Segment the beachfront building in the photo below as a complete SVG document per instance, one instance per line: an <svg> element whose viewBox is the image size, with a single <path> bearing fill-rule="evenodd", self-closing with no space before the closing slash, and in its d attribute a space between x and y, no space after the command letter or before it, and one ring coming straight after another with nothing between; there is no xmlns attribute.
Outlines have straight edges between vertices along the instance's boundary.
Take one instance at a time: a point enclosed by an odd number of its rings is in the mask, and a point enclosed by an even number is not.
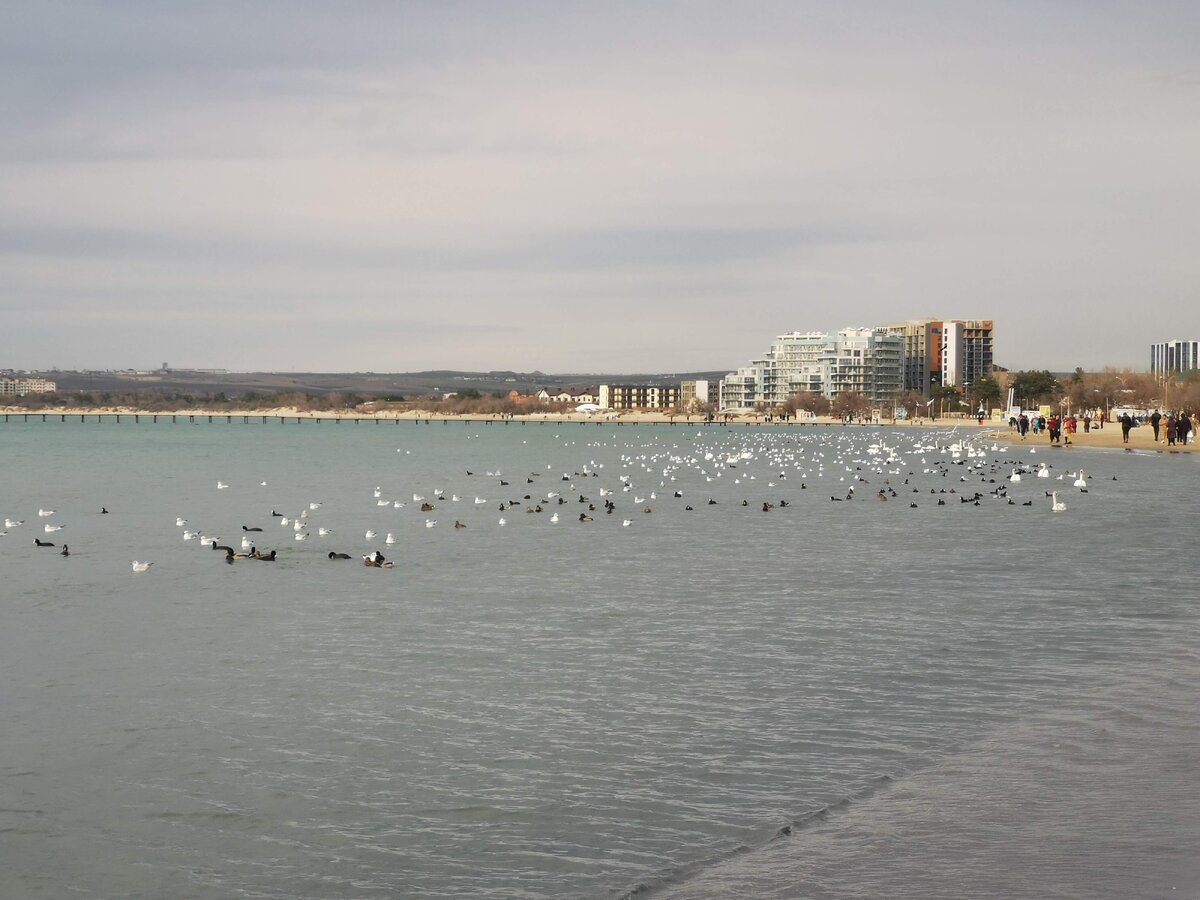
<svg viewBox="0 0 1200 900"><path fill-rule="evenodd" d="M903 390L927 394L931 388L941 385L968 385L984 375L991 375L994 369L993 356L993 320L946 320L926 318L882 326L885 330L901 335L903 339Z"/></svg>
<svg viewBox="0 0 1200 900"><path fill-rule="evenodd" d="M941 384L966 387L984 375L991 375L993 370L993 322L989 320L952 320L943 323L941 347Z"/></svg>
<svg viewBox="0 0 1200 900"><path fill-rule="evenodd" d="M601 408L618 410L659 409L678 408L680 400L680 387L673 385L612 385L600 384L596 402Z"/></svg>
<svg viewBox="0 0 1200 900"><path fill-rule="evenodd" d="M694 413L704 406L712 402L709 380L683 380L680 385L680 395L679 408L689 413Z"/></svg>
<svg viewBox="0 0 1200 900"><path fill-rule="evenodd" d="M1158 343L1151 345L1151 373L1159 377L1181 373L1200 369L1200 342L1196 341L1175 341Z"/></svg>
<svg viewBox="0 0 1200 900"><path fill-rule="evenodd" d="M781 405L794 395L808 393L820 394L831 400L844 392L859 392L874 404L891 401L903 388L903 336L882 329L848 328L835 333L815 332L793 332L777 336L775 342L763 357L728 375L720 383L720 409L724 411L751 410L761 406L767 409Z"/></svg>
<svg viewBox="0 0 1200 900"><path fill-rule="evenodd" d="M23 396L28 394L47 393L54 393L56 389L56 382L34 377L36 378L0 378L0 396Z"/></svg>

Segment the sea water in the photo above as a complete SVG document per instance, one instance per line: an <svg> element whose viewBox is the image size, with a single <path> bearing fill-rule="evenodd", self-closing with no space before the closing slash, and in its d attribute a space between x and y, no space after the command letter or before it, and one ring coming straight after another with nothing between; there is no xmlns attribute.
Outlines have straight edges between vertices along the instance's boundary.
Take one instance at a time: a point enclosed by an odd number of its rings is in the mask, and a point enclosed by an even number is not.
<svg viewBox="0 0 1200 900"><path fill-rule="evenodd" d="M142 898L626 897L1196 897L1200 886L1200 666L1195 539L1196 456L1069 450L922 430L597 425L149 420L4 422L1 426L0 516L23 521L0 538L0 896ZM277 561L225 560L182 533L195 530L238 549L245 534ZM307 511L307 541L279 522ZM364 567L360 556L378 549L395 568ZM1051 512L1052 489L1068 508ZM1088 491L1071 486L1084 468Z"/></svg>

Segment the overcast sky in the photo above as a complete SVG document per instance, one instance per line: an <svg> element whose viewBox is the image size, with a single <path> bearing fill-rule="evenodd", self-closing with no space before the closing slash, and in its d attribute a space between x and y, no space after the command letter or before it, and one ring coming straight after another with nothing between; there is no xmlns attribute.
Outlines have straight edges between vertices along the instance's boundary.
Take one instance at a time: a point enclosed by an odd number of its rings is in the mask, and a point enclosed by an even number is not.
<svg viewBox="0 0 1200 900"><path fill-rule="evenodd" d="M235 370L398 371L431 368L636 372L736 368L767 349L776 333L878 324L928 316L994 319L997 363L1017 368L1148 367L1150 342L1200 338L1200 52L1200 2L719 2L245 2L15 0L0 10L0 368L218 367Z"/></svg>

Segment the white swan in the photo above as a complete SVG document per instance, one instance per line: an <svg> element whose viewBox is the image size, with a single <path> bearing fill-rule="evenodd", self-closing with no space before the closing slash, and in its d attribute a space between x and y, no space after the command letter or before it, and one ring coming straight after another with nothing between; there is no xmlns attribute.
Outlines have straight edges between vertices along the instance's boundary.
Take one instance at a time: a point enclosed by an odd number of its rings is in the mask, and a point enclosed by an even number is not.
<svg viewBox="0 0 1200 900"><path fill-rule="evenodd" d="M1078 474L1078 478L1073 482L1073 486L1079 488L1085 488L1087 484L1084 470L1080 469Z"/></svg>
<svg viewBox="0 0 1200 900"><path fill-rule="evenodd" d="M1067 510L1066 503L1058 500L1058 495L1056 491L1052 493L1052 511L1058 512Z"/></svg>
<svg viewBox="0 0 1200 900"><path fill-rule="evenodd" d="M1010 481L1015 482L1021 481L1021 474L1014 468L1011 473L1010 477Z"/></svg>
<svg viewBox="0 0 1200 900"><path fill-rule="evenodd" d="M132 571L138 573L145 572L154 564L151 562L141 562L134 560L132 563Z"/></svg>
<svg viewBox="0 0 1200 900"><path fill-rule="evenodd" d="M1042 463L1039 468L1037 472L1037 477L1042 478L1049 478L1050 474L1049 470L1046 464Z"/></svg>

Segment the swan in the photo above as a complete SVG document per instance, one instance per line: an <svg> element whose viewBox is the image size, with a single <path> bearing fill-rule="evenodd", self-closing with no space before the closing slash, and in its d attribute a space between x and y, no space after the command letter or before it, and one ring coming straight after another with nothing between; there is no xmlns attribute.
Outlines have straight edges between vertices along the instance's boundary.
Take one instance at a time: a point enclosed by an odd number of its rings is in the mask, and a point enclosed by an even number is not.
<svg viewBox="0 0 1200 900"><path fill-rule="evenodd" d="M1011 473L1010 477L1010 481L1015 482L1021 481L1021 474L1014 468Z"/></svg>
<svg viewBox="0 0 1200 900"><path fill-rule="evenodd" d="M132 571L136 573L146 572L153 564L153 562L141 562L134 560L132 563Z"/></svg>
<svg viewBox="0 0 1200 900"><path fill-rule="evenodd" d="M1073 482L1073 486L1079 488L1085 488L1087 484L1084 470L1080 469L1078 474L1078 478Z"/></svg>
<svg viewBox="0 0 1200 900"><path fill-rule="evenodd" d="M1058 500L1058 495L1056 491L1052 493L1052 511L1058 512L1067 510L1066 503Z"/></svg>
<svg viewBox="0 0 1200 900"><path fill-rule="evenodd" d="M1037 473L1037 477L1042 478L1050 478L1050 473L1046 463L1041 463Z"/></svg>

